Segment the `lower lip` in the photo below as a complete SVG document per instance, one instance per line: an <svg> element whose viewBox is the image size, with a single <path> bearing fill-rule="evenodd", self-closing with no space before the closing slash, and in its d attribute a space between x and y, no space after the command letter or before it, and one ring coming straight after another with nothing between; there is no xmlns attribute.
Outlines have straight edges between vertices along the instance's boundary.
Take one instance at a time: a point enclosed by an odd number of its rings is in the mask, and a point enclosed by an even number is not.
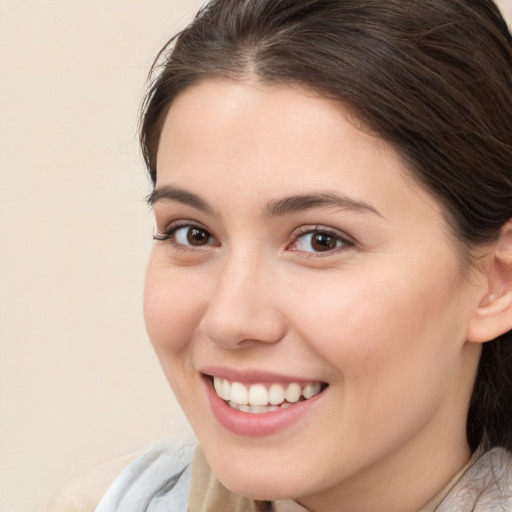
<svg viewBox="0 0 512 512"><path fill-rule="evenodd" d="M324 393L323 392L307 400L302 401L291 407L265 413L248 413L231 408L227 403L218 396L214 389L210 378L204 378L207 391L208 397L211 408L215 417L220 424L228 430L237 435L255 437L266 436L275 434L289 427L298 421L312 409Z"/></svg>

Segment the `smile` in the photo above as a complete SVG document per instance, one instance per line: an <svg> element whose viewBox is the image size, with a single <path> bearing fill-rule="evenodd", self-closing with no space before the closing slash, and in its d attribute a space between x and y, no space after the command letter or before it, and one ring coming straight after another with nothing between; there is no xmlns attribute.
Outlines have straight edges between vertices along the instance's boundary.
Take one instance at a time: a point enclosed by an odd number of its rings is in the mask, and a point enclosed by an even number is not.
<svg viewBox="0 0 512 512"><path fill-rule="evenodd" d="M309 399L319 394L327 386L319 382L312 382L304 384L294 383L294 382L283 385L279 383L259 384L246 385L240 382L234 382L229 380L213 376L213 385L218 397L225 401L230 408L248 413L258 414L271 412L292 407L296 404Z"/></svg>

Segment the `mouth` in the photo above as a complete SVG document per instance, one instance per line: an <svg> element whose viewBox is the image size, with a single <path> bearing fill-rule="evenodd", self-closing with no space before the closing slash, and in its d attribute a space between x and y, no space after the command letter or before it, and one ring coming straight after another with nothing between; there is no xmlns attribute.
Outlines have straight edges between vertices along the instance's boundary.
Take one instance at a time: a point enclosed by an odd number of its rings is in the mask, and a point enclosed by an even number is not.
<svg viewBox="0 0 512 512"><path fill-rule="evenodd" d="M318 395L324 391L328 384L316 381L304 383L290 382L285 384L276 382L245 384L241 382L230 380L216 376L209 376L216 394L232 409L251 414L263 414L293 407Z"/></svg>

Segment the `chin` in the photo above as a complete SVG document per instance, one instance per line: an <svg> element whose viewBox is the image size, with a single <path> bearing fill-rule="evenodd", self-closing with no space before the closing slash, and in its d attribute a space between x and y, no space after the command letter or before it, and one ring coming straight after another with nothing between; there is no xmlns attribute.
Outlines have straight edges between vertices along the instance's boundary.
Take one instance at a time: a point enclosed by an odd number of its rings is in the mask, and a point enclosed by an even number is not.
<svg viewBox="0 0 512 512"><path fill-rule="evenodd" d="M231 491L239 495L258 500L275 500L296 498L305 491L299 487L296 480L293 483L283 475L277 479L275 474L257 475L253 474L241 475L235 475L229 472L226 474L216 475L220 482Z"/></svg>
<svg viewBox="0 0 512 512"><path fill-rule="evenodd" d="M309 492L308 488L312 483L311 475L307 475L301 472L301 468L307 467L306 465L299 467L295 464L295 471L290 471L289 463L277 464L270 456L268 462L254 461L248 457L239 458L240 463L234 462L232 458L223 456L213 457L209 461L210 467L218 480L227 488L234 493L257 500L274 500L295 498Z"/></svg>

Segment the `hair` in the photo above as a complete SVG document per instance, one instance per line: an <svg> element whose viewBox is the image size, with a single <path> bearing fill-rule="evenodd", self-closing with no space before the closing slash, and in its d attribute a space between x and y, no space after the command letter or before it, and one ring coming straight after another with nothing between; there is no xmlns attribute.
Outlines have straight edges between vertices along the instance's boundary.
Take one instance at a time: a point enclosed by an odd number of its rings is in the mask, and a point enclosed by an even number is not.
<svg viewBox="0 0 512 512"><path fill-rule="evenodd" d="M492 0L423 0L416 2L397 0L213 0L201 10L191 24L167 43L159 54L152 69L150 86L142 105L140 136L142 151L153 185L157 175L156 159L162 127L171 103L182 91L206 79L217 78L239 81L255 80L270 85L299 85L347 105L373 133L390 143L405 160L412 176L442 204L455 241L463 260L473 262L474 249L497 240L502 227L512 216L512 37L497 7ZM512 330L483 346L467 420L467 438L471 448L504 446L512 451Z"/></svg>

